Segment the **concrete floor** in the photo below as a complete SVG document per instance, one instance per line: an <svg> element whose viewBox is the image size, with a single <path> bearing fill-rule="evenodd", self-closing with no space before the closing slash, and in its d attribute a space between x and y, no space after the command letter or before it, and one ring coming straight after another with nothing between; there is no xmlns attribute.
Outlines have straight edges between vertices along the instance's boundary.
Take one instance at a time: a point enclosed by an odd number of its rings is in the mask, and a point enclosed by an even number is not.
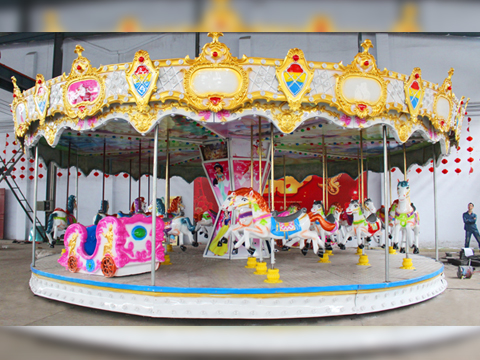
<svg viewBox="0 0 480 360"><path fill-rule="evenodd" d="M31 244L13 244L11 240L0 240L0 326L17 325L87 325L94 326L107 325L112 326L127 325L131 326L142 325L169 326L198 325L303 325L359 326L408 325L480 325L480 314L476 311L480 292L480 274L475 274L471 280L461 280L456 277L457 267L445 263L445 272L448 288L444 293L428 301L407 307L374 314L321 318L282 320L202 320L180 319L156 319L90 309L37 297L31 293L29 286L31 255ZM36 247L45 253L50 251L47 245L42 244ZM434 257L433 251L421 250L421 254ZM445 250L440 250L440 257L444 256ZM60 252L61 247L57 246L55 250Z"/></svg>

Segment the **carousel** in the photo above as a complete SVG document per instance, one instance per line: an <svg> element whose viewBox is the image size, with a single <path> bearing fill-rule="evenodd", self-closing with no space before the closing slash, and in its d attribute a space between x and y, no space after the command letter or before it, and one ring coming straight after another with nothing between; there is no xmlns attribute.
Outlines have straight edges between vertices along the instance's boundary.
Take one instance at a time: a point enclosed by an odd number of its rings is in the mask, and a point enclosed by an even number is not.
<svg viewBox="0 0 480 360"><path fill-rule="evenodd" d="M75 167L85 174L101 170L103 177L102 199L90 199L88 194L69 194L66 209L54 209L45 230L51 247L62 247L61 255L36 259L33 240L30 288L35 295L85 307L152 317L247 319L296 318L371 313L419 303L441 294L447 287L436 246L436 259L420 256L420 216L410 198L410 185L406 176L391 192L390 168L399 167L405 175L412 164L435 163L458 144L468 101L452 92L452 68L441 85L423 79L420 67L407 74L378 68L368 39L349 65L307 59L301 49L291 49L283 59L232 56L229 49L220 41L221 33L210 33L211 40L197 58L151 59L147 51L138 50L131 62L93 67L78 44L70 73L48 80L37 74L35 87L23 92L14 84L12 109L16 136L24 149L31 151L35 158L34 217L37 212L38 159L61 168ZM189 182L205 176L219 208L190 218L184 212L192 202L170 193L170 179L177 175ZM148 174L148 198L125 198L125 211L111 214L105 195L105 177L123 173L137 180ZM299 182L312 174L322 177L310 209L287 201L287 176ZM78 198L102 204L91 224L77 224L74 211ZM356 180L355 191L342 194L348 201L340 203L332 198L333 177L346 173ZM370 200L366 177L368 171L383 173L382 204ZM157 179L166 179L165 196L157 197Z"/></svg>

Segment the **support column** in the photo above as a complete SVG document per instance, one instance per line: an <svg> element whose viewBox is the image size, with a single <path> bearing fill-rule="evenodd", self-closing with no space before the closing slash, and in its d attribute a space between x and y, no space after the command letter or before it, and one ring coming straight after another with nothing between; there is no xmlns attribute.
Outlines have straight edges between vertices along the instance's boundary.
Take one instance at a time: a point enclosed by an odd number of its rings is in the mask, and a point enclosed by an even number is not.
<svg viewBox="0 0 480 360"><path fill-rule="evenodd" d="M433 157L433 180L434 202L434 217L435 239L435 259L438 263L439 260L438 249L438 232L437 211L437 200L436 179L436 162L435 151L435 147L436 146L432 145Z"/></svg>
<svg viewBox="0 0 480 360"><path fill-rule="evenodd" d="M283 156L283 169L284 187L284 209L282 210L286 211L287 207L286 206L286 159L284 154Z"/></svg>
<svg viewBox="0 0 480 360"><path fill-rule="evenodd" d="M32 249L32 267L35 267L35 256L36 246L37 224L37 198L38 176L38 143L35 149L35 162L34 179L34 183L33 216L33 226Z"/></svg>
<svg viewBox="0 0 480 360"><path fill-rule="evenodd" d="M273 123L271 123L271 182L270 186L271 192L271 209L272 211L275 210L274 199L274 153L274 149L273 130Z"/></svg>
<svg viewBox="0 0 480 360"><path fill-rule="evenodd" d="M385 282L389 282L389 250L388 233L389 215L388 213L390 201L388 198L389 191L388 190L388 176L386 175L390 173L388 166L387 141L387 130L386 125L383 125L383 146L384 168L384 185L385 217L385 227L384 231L385 241Z"/></svg>
<svg viewBox="0 0 480 360"><path fill-rule="evenodd" d="M151 286L155 286L155 279L156 257L156 227L157 211L156 207L157 187L158 155L158 123L155 127L154 146L153 169L153 183L152 196L151 203L153 208L152 211L152 248L151 279Z"/></svg>

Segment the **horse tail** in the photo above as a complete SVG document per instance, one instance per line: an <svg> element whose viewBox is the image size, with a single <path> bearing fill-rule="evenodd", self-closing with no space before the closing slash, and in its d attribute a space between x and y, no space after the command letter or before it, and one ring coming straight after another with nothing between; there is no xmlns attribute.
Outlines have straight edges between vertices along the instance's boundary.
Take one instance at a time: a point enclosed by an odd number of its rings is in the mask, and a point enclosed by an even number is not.
<svg viewBox="0 0 480 360"><path fill-rule="evenodd" d="M308 215L310 219L311 222L319 221L320 224L323 229L329 232L331 232L334 230L336 225L328 222L324 219L321 215L310 212Z"/></svg>
<svg viewBox="0 0 480 360"><path fill-rule="evenodd" d="M185 217L181 219L182 223L183 224L187 225L188 230L193 233L194 233L195 229L195 226L193 225L188 217Z"/></svg>
<svg viewBox="0 0 480 360"><path fill-rule="evenodd" d="M53 229L53 222L55 215L56 217L56 212L52 212L54 213L51 213L48 219L46 233L50 233Z"/></svg>

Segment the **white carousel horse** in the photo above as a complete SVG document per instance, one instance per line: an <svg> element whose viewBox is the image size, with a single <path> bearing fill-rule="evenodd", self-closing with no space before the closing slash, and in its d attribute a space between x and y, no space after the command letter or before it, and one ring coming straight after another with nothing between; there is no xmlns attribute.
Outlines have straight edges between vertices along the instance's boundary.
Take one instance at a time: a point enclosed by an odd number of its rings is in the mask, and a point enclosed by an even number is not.
<svg viewBox="0 0 480 360"><path fill-rule="evenodd" d="M323 203L322 201L314 201L311 211L311 213L320 215L320 216L324 217L328 225L333 224L334 226L333 230L326 230L319 221L312 222L312 225L317 232L320 236L323 241L325 241L328 250L331 250L331 244L332 239L336 240L336 241L342 250L346 249L344 243L339 241L340 239L340 216L343 210L343 209L339 203L335 203L331 205L328 213L326 216L325 213ZM330 243L326 242L326 238L328 235L330 238Z"/></svg>
<svg viewBox="0 0 480 360"><path fill-rule="evenodd" d="M209 210L207 211L206 211L202 214L198 214L197 218L195 218L196 222L196 226L195 231L197 235L197 240L198 238L199 237L203 237L207 240L209 236L208 227L212 227L214 225L217 215L213 210Z"/></svg>
<svg viewBox="0 0 480 360"><path fill-rule="evenodd" d="M57 207L50 215L48 219L47 228L45 232L47 236L49 242L49 246L53 248L56 242L65 232L67 228L70 224L76 223L76 219L73 215L74 210L76 207L76 198L74 195L70 195L68 199L66 211Z"/></svg>
<svg viewBox="0 0 480 360"><path fill-rule="evenodd" d="M346 238L355 235L357 238L357 243L359 248L363 249L365 244L364 242L364 238L368 239L373 236L377 235L381 235L382 231L382 226L381 221L377 219L375 222L370 222L365 218L358 200L352 200L346 210L347 215L353 215L352 229L346 234Z"/></svg>
<svg viewBox="0 0 480 360"><path fill-rule="evenodd" d="M378 216L378 212L373 202L370 198L367 198L364 202L364 215L368 222L373 223L377 221L378 218L380 220L382 224L382 228L384 228L384 222L381 217ZM385 244L381 244L383 238L384 237L377 234L373 236L372 236L378 244L382 246L384 248Z"/></svg>
<svg viewBox="0 0 480 360"><path fill-rule="evenodd" d="M364 208L367 219L371 214L375 214L378 219L382 222L382 227L386 229L385 222L385 208L382 204L379 210L378 208L378 211L374 205L372 200L368 198L369 199L366 199L364 203ZM389 218L387 230L388 238L391 239L393 238L392 234L393 230L393 222L391 217L389 215ZM383 248L385 247L385 243L384 243L380 246Z"/></svg>
<svg viewBox="0 0 480 360"><path fill-rule="evenodd" d="M145 198L143 197L137 197L133 202L131 206L130 212L126 214L120 211L117 213L117 217L121 218L122 217L130 217L136 214L144 214L146 209L145 210L146 206Z"/></svg>
<svg viewBox="0 0 480 360"><path fill-rule="evenodd" d="M165 232L167 240L170 235L174 235L179 236L179 242L181 251L186 251L186 248L184 244L184 236L187 236L189 240L193 247L198 247L198 243L193 236L195 232L195 225L191 223L190 219L184 216L184 211L185 207L182 202L181 196L177 196L172 198L171 205L166 214L163 215L163 220L165 223ZM157 205L157 214L159 210L160 210ZM170 215L174 217L170 217Z"/></svg>
<svg viewBox="0 0 480 360"><path fill-rule="evenodd" d="M316 232L310 230L310 223L315 220L324 221L321 216L314 214L308 215L305 208L289 216L283 217L275 217L271 214L265 199L257 192L252 189L246 197L240 197L239 202L235 207L246 206L251 206L253 216L253 220L251 224L243 229L244 233L243 238L244 243L249 243L249 238L257 238L261 240L277 239L281 240L286 239L292 239L285 244L290 247L300 239L307 240L312 239L313 243L314 251L317 255L322 256L325 245ZM255 249L249 248L248 250L252 255Z"/></svg>
<svg viewBox="0 0 480 360"><path fill-rule="evenodd" d="M400 252L405 252L405 247L410 246L414 249L413 254L419 254L419 243L420 221L419 215L410 199L410 189L408 181L398 181L397 188L398 200L394 201L389 212L393 219L394 242L398 245L400 238L400 230L402 230L405 240L400 245ZM414 241L412 245L411 232L412 230L414 234Z"/></svg>

